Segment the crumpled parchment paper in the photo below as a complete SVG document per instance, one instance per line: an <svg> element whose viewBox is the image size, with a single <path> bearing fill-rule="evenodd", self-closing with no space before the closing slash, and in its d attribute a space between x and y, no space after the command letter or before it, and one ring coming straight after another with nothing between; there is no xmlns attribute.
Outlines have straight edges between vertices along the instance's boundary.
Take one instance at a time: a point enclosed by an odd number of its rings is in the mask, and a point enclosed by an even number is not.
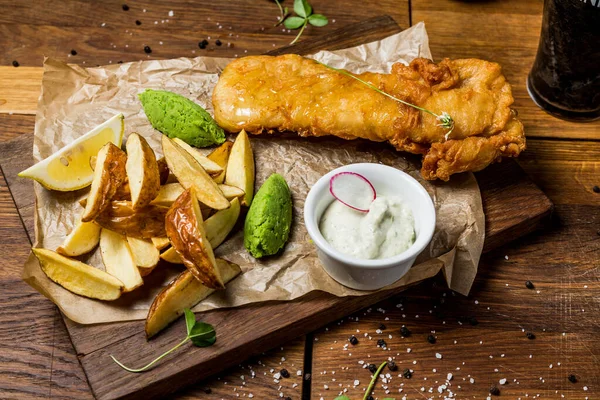
<svg viewBox="0 0 600 400"><path fill-rule="evenodd" d="M281 255L260 260L253 259L243 248L243 233L239 230L215 251L217 255L240 265L244 273L228 284L226 290L215 294L196 306L195 311L274 300L292 300L316 290L343 296L365 295L369 293L346 288L329 277L320 265L303 223L304 198L318 178L330 170L349 163L366 162L384 163L406 171L421 182L433 198L437 214L437 225L433 239L408 274L390 287L405 286L433 276L443 269L449 287L467 295L475 276L484 240L484 218L479 190L474 176L469 173L456 176L448 183L427 182L421 178L415 158L395 151L389 146L361 141L345 141L337 138L303 139L292 135L270 136L251 137L256 163L256 188L272 173L276 171L285 177L293 193L294 215L290 240ZM211 95L219 73L230 60L222 58L198 57L193 59L153 60L91 68L69 65L50 59L45 60L42 90L37 111L33 154L36 163L117 113L125 114L125 136L134 131L146 137L158 156L162 154L160 143L161 133L152 128L136 95L147 88L170 90L192 99L212 113ZM66 316L78 323L87 324L142 319L159 290L185 267L164 263L146 278L143 287L110 303L79 297L49 280L41 270L36 258L31 254L24 268L23 279L54 302ZM431 58L424 24L420 23L409 29L376 42L333 52L322 51L312 56L323 62L355 72L365 71L388 72L394 62L408 63L417 56ZM65 193L49 191L36 183L35 246L55 250L72 228L82 210L77 201L87 195L88 189ZM98 268L104 269L98 250L80 259Z"/></svg>

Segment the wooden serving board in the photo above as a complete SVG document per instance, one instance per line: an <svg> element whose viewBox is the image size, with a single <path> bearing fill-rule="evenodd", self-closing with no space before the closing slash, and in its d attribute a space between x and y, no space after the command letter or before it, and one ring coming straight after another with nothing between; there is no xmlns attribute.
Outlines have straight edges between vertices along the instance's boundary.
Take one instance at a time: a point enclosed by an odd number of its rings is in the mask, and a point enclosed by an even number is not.
<svg viewBox="0 0 600 400"><path fill-rule="evenodd" d="M341 298L321 293L313 293L293 302L271 302L228 310L220 310L203 313L202 320L212 324L220 334L217 344L208 348L189 347L177 353L176 360L168 360L145 374L132 374L124 371L110 361L109 354L115 354L127 365L141 365L179 342L185 329L181 319L151 342L147 342L144 333L144 321L138 321L97 325L79 325L65 318L67 329L93 393L99 399L133 398L138 399L159 398L182 387L196 382L254 355L265 351L335 320L398 293L397 289L366 296ZM484 253L539 228L552 211L553 204L513 160L506 160L477 174L481 190L486 220L486 237ZM11 141L0 144L0 164L30 239L34 233L33 212L34 208L33 183L17 177L17 173L33 163L32 154L33 135L25 135ZM307 54L323 49L337 49L377 40L401 30L391 17L378 17L340 30L327 37L303 41L295 45L278 49L270 54L294 53Z"/></svg>

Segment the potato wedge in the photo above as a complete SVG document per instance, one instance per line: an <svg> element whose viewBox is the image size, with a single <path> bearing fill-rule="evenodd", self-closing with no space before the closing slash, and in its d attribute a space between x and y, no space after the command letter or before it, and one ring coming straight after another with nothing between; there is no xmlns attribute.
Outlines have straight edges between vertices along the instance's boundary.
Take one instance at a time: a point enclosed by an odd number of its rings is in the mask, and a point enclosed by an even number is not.
<svg viewBox="0 0 600 400"><path fill-rule="evenodd" d="M231 201L232 199L237 198L242 198L245 194L245 192L241 189L235 186L232 186L224 184L218 184L219 188L227 199Z"/></svg>
<svg viewBox="0 0 600 400"><path fill-rule="evenodd" d="M223 172L218 175L213 177L216 183L220 184L224 182L226 173L226 169L233 142L227 141L210 153L207 158L216 163L223 168Z"/></svg>
<svg viewBox="0 0 600 400"><path fill-rule="evenodd" d="M65 239L63 243L56 251L60 254L73 257L82 255L89 252L95 248L99 243L101 227L93 222L83 222L79 220Z"/></svg>
<svg viewBox="0 0 600 400"><path fill-rule="evenodd" d="M153 244L157 250L162 250L169 246L170 242L168 238L166 237L152 237L151 240Z"/></svg>
<svg viewBox="0 0 600 400"><path fill-rule="evenodd" d="M189 154L165 135L162 135L162 142L163 152L170 170L177 178L182 186L187 189L194 188L198 200L209 207L219 210L228 208L230 204L216 184L197 161Z"/></svg>
<svg viewBox="0 0 600 400"><path fill-rule="evenodd" d="M160 254L158 249L156 248L151 240L127 237L127 241L129 245L135 264L141 269L152 269L157 265L160 259Z"/></svg>
<svg viewBox="0 0 600 400"><path fill-rule="evenodd" d="M160 254L160 258L170 263L177 264L183 264L183 261L177 252L174 247L170 247Z"/></svg>
<svg viewBox="0 0 600 400"><path fill-rule="evenodd" d="M131 195L132 207L138 209L148 205L156 196L160 188L160 178L158 166L154 152L147 142L145 138L136 133L131 133L128 138L126 144L127 155L126 170Z"/></svg>
<svg viewBox="0 0 600 400"><path fill-rule="evenodd" d="M102 229L100 237L100 249L103 262L105 266L106 272L120 280L124 284L123 292L129 292L144 284L142 278L134 260L129 244L124 236L107 229Z"/></svg>
<svg viewBox="0 0 600 400"><path fill-rule="evenodd" d="M113 197L111 198L114 200L125 200L130 201L131 199L131 195L129 183L128 179L126 177L122 184L117 189Z"/></svg>
<svg viewBox="0 0 600 400"><path fill-rule="evenodd" d="M173 204L167 213L165 220L165 226L167 234L171 243L183 261L184 265L193 273L196 278L209 288L218 289L224 288L224 284L218 268L217 268L213 251L205 232L200 208L193 189L186 189Z"/></svg>
<svg viewBox="0 0 600 400"><path fill-rule="evenodd" d="M248 207L252 201L254 193L255 170L254 157L250 141L246 132L243 129L238 135L231 149L231 151L226 169L225 184L241 188L245 193L242 199L241 204Z"/></svg>
<svg viewBox="0 0 600 400"><path fill-rule="evenodd" d="M155 205L150 205L138 210L133 210L130 201L111 201L109 207L96 217L95 222L102 227L126 236L144 239L150 239L153 237L166 237L165 224L165 218L168 208Z"/></svg>
<svg viewBox="0 0 600 400"><path fill-rule="evenodd" d="M214 176L222 173L224 169L219 165L202 154L199 151L182 140L178 138L175 138L172 140L184 150L188 152L205 170L209 175Z"/></svg>
<svg viewBox="0 0 600 400"><path fill-rule="evenodd" d="M231 201L231 206L229 209L218 211L204 222L204 226L207 238L213 249L218 247L225 239L235 225L240 214L240 203L237 197Z"/></svg>
<svg viewBox="0 0 600 400"><path fill-rule="evenodd" d="M170 174L170 172L168 166L164 157L161 157L161 158L157 160L157 164L159 172L160 182L161 186L162 185L166 184L169 178Z"/></svg>
<svg viewBox="0 0 600 400"><path fill-rule="evenodd" d="M51 280L75 294L90 298L102 300L114 300L120 297L124 287L122 282L108 273L76 260L68 258L50 250L39 248L32 248L34 255L38 258L42 270Z"/></svg>
<svg viewBox="0 0 600 400"><path fill-rule="evenodd" d="M231 207L228 209L219 211L205 221L204 224L206 236L213 249L217 248L225 239L235 225L240 213L240 204L237 198L231 202ZM170 263L177 264L183 264L183 261L173 246L161 253L160 258Z"/></svg>
<svg viewBox="0 0 600 400"><path fill-rule="evenodd" d="M151 204L163 206L170 207L173 203L185 189L178 183L169 183L160 187L160 189L156 197L152 200Z"/></svg>
<svg viewBox="0 0 600 400"><path fill-rule="evenodd" d="M198 281L189 270L185 270L164 288L155 298L149 310L145 326L146 337L150 338L155 335L183 314L185 308L191 308L214 292L215 290L207 287ZM220 272L225 284L242 272L239 266L221 259L216 259L216 264Z"/></svg>
<svg viewBox="0 0 600 400"><path fill-rule="evenodd" d="M89 195L88 195L86 207L81 219L84 222L90 222L96 218L104 209L108 207L118 187L122 184L126 177L125 167L127 156L120 148L109 142L101 148L97 155L96 165Z"/></svg>

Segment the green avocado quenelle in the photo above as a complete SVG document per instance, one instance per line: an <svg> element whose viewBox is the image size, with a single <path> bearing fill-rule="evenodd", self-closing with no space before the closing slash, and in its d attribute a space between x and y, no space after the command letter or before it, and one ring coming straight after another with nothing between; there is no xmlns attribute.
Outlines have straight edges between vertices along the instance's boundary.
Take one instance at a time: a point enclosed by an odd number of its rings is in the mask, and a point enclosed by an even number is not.
<svg viewBox="0 0 600 400"><path fill-rule="evenodd" d="M199 105L183 96L168 91L148 89L138 95L142 103L145 112L152 126L170 138L179 138L190 145L197 147L205 147L222 143L226 140L223 129L219 127L210 114Z"/></svg>
<svg viewBox="0 0 600 400"><path fill-rule="evenodd" d="M292 220L292 202L290 190L284 178L278 174L272 174L264 183L254 197L245 220L244 231L244 245L253 257L258 258L275 254L284 246L288 239Z"/></svg>

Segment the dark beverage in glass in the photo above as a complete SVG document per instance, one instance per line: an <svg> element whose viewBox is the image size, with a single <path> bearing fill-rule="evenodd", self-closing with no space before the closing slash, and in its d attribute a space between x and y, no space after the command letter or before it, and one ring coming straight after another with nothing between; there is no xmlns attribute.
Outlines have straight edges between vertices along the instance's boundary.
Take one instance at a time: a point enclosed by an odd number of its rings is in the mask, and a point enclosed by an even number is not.
<svg viewBox="0 0 600 400"><path fill-rule="evenodd" d="M527 81L528 91L533 100L544 110L558 117L570 120L588 121L600 118L600 0L545 0L542 27L537 55Z"/></svg>

